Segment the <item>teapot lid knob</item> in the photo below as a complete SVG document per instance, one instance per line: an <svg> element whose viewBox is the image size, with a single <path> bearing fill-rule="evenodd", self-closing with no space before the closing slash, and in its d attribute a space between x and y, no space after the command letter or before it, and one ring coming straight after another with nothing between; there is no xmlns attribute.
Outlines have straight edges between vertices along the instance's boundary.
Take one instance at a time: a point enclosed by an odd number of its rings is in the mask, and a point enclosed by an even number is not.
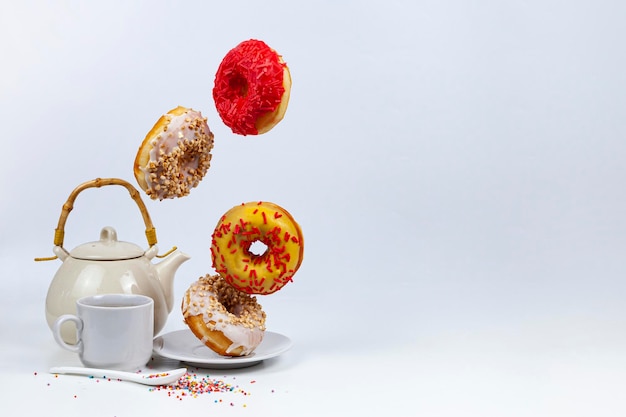
<svg viewBox="0 0 626 417"><path fill-rule="evenodd" d="M70 256L77 259L90 260L121 260L138 258L144 256L144 250L133 243L118 241L116 231L113 227L107 226L101 229L99 241L91 242L81 245L75 248L70 252Z"/></svg>
<svg viewBox="0 0 626 417"><path fill-rule="evenodd" d="M109 242L115 242L119 239L117 239L117 233L116 231L113 227L107 226L101 230L100 236L100 240L104 242L102 243Z"/></svg>

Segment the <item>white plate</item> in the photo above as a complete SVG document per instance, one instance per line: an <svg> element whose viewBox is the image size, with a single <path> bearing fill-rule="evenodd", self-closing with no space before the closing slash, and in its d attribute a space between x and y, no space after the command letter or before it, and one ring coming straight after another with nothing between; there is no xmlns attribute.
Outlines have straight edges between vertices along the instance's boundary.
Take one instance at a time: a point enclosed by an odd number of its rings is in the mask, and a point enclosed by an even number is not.
<svg viewBox="0 0 626 417"><path fill-rule="evenodd" d="M224 357L219 355L206 346L188 329L171 332L155 338L153 342L153 349L155 353L163 357L180 361L197 368L225 369L241 368L255 365L266 359L276 357L291 348L292 344L291 340L282 334L266 331L262 342L251 355L240 357Z"/></svg>

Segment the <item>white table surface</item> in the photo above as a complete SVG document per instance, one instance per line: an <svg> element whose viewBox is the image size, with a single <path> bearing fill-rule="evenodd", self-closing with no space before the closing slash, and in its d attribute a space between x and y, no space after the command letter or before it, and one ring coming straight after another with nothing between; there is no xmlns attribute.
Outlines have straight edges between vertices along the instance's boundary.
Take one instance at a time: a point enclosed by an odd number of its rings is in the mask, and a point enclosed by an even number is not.
<svg viewBox="0 0 626 417"><path fill-rule="evenodd" d="M14 295L3 299L1 389L4 410L18 409L35 416L49 411L68 416L79 415L118 416L214 413L220 415L379 415L387 412L399 415L523 415L618 415L623 409L621 397L626 368L624 318L621 312L621 295L595 289L573 300L567 291L552 291L549 296L511 291L509 296L472 288L445 289L433 284L429 290L419 290L417 283L380 291L354 292L355 299L347 301L340 296L289 296L287 287L283 297L266 301L269 329L289 336L295 344L287 353L253 367L234 370L189 370L201 377L207 376L234 385L236 391L179 398L136 384L47 373L52 365L80 365L76 356L57 347L42 315L46 285L24 286L25 282L33 283L32 275L45 282L45 274L35 272L52 267L10 259L3 275L13 278L2 289ZM170 369L182 366L177 361L156 360L144 371ZM163 333L184 328L178 311L173 312ZM587 301L587 305L558 306L559 293L564 304ZM314 281L316 276L303 273L299 281ZM600 301L614 305L597 306Z"/></svg>
<svg viewBox="0 0 626 417"><path fill-rule="evenodd" d="M626 360L626 152L625 3L620 1L430 1L212 2L47 2L37 0L0 3L0 117L3 123L0 184L0 414L82 416L199 415L284 416L625 416ZM163 252L175 244L192 257L176 274L174 293L177 300L198 276L210 272L209 237L221 213L244 201L269 200L290 210L305 233L305 260L291 285L260 300L268 316L268 329L291 337L293 349L258 366L237 370L197 371L237 386L239 391L180 398L136 384L48 374L50 366L79 364L76 356L57 347L45 322L44 299L60 261L37 263L32 258L51 255L53 235L65 199L76 185L97 177L118 177L133 182L131 167L138 145L159 115L180 104L203 111L216 138L210 173L188 197L171 201L146 201ZM221 122L211 99L212 76L225 52L247 38L261 38L282 53L291 70L293 86L285 120L263 137L236 137ZM115 226L120 239L146 246L138 210L124 192L102 188L81 194L66 224L67 248L96 239L102 226ZM163 332L184 329L179 309L175 307ZM152 369L178 367L178 363L155 361Z"/></svg>

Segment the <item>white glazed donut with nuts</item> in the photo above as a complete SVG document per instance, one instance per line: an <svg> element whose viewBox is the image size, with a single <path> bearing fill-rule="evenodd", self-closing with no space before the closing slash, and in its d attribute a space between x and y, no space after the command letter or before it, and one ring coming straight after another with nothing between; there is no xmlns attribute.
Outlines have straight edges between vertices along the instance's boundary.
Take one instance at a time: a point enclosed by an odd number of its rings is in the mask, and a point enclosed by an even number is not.
<svg viewBox="0 0 626 417"><path fill-rule="evenodd" d="M152 200L187 196L191 189L197 186L210 167L214 136L200 112L180 106L178 106L161 117L146 136L139 149L134 164L134 175L139 185Z"/></svg>
<svg viewBox="0 0 626 417"><path fill-rule="evenodd" d="M249 355L262 342L265 330L266 315L255 297L237 290L231 286L219 275L207 275L196 280L187 290L182 301L182 311L184 320L196 337L212 350L222 356L242 356Z"/></svg>

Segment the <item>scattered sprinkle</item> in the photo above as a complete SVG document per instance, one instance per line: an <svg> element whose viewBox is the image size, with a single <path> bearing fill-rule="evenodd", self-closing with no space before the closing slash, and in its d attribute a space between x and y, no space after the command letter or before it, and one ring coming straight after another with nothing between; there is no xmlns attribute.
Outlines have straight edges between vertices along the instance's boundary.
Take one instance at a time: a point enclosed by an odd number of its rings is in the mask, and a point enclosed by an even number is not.
<svg viewBox="0 0 626 417"><path fill-rule="evenodd" d="M166 372L164 373L158 373L154 374L144 375L143 378L147 379L151 379L159 377L164 377L170 375L170 374Z"/></svg>
<svg viewBox="0 0 626 417"><path fill-rule="evenodd" d="M149 391L162 391L166 392L168 396L180 400L187 397L191 397L196 398L201 395L215 393L237 393L246 396L250 394L237 386L220 379L211 378L207 375L203 376L193 373L188 372L175 383L171 385L161 385L150 388ZM223 402L220 398L214 402Z"/></svg>

